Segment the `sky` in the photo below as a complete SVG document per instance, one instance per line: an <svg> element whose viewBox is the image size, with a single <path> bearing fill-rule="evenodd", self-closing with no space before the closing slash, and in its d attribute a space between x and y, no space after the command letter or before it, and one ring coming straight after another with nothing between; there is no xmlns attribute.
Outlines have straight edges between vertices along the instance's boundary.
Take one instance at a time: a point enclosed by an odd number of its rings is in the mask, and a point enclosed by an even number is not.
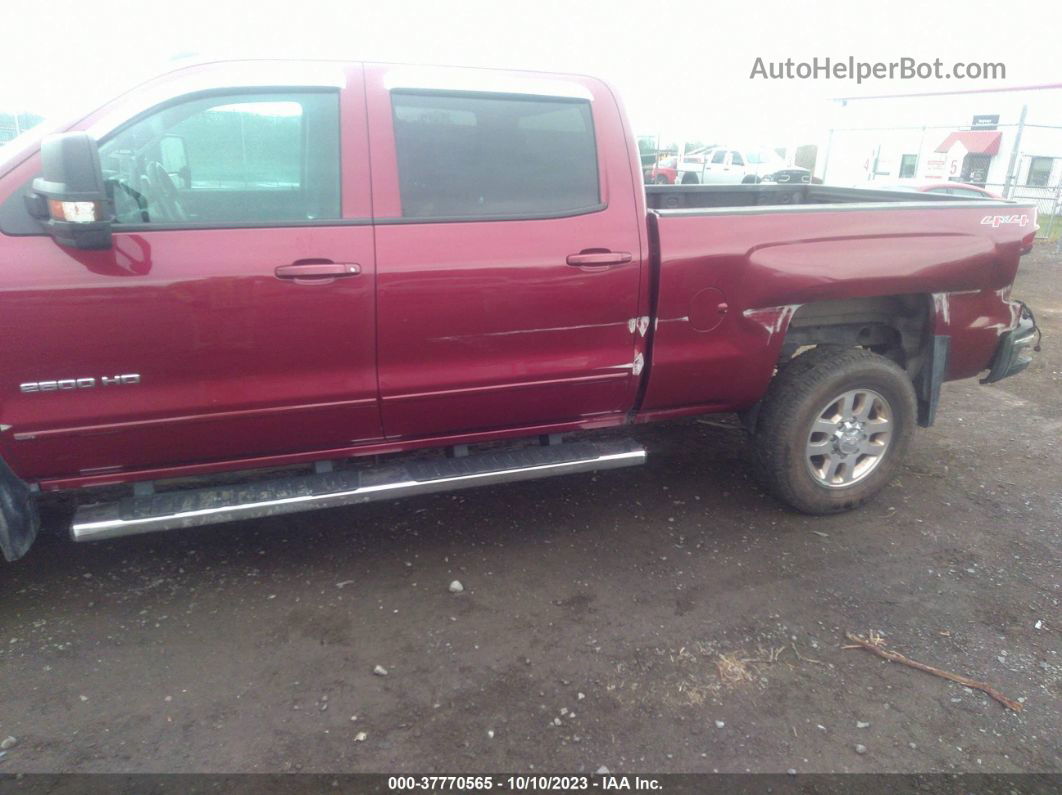
<svg viewBox="0 0 1062 795"><path fill-rule="evenodd" d="M820 58L892 61L907 56L921 60L1004 62L1006 80L961 82L964 88L1062 82L1062 4L1051 0L1030 0L1015 4L974 0L946 2L780 2L776 0L671 2L504 0L256 0L252 2L135 0L49 0L35 4L10 0L0 12L0 107L66 116L140 78L160 70L175 56L230 57L321 57L587 73L608 80L623 97L636 132L670 141L693 140L782 146L821 139L831 105L829 97L954 89L957 80L874 81L749 79L757 56L766 62Z"/></svg>

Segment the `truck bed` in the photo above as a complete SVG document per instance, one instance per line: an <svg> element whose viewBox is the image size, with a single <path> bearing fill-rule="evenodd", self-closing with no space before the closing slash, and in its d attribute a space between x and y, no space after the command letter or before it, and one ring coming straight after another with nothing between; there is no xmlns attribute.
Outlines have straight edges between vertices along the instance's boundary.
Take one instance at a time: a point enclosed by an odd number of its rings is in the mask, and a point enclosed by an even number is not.
<svg viewBox="0 0 1062 795"><path fill-rule="evenodd" d="M791 322L809 304L839 316L866 311L868 300L892 304L887 312L919 327L918 337L936 335L952 338L945 379L969 378L988 366L1001 334L1014 325L1016 309L1008 297L1023 252L1028 251L1035 233L1035 207L1012 202L810 185L744 185L740 186L666 186L647 188L651 237L654 242L656 315L648 383L640 410L650 416L700 406L701 410L730 411L746 409L764 394Z"/></svg>
<svg viewBox="0 0 1062 795"><path fill-rule="evenodd" d="M702 209L732 207L840 204L955 202L987 202L982 199L968 199L947 195L861 188L848 188L814 184L779 185L775 184L744 184L740 185L661 185L645 186L648 209L660 210Z"/></svg>

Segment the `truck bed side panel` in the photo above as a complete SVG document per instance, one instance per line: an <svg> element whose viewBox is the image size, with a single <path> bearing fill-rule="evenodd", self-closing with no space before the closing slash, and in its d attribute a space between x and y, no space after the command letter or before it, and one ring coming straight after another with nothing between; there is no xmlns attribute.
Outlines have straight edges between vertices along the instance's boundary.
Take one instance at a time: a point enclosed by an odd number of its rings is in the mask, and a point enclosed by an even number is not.
<svg viewBox="0 0 1062 795"><path fill-rule="evenodd" d="M1013 323L1012 306L1006 299L1022 252L1036 228L1033 208L995 202L909 203L905 205L846 207L741 208L726 210L660 212L657 220L660 238L659 290L652 363L642 411L652 413L682 407L724 411L745 408L760 398L771 378L791 316L801 305L822 300L908 294L933 295L942 311L937 311L934 333L952 335L952 361L947 378L968 377L987 365L999 335ZM992 225L993 216L1026 218Z"/></svg>

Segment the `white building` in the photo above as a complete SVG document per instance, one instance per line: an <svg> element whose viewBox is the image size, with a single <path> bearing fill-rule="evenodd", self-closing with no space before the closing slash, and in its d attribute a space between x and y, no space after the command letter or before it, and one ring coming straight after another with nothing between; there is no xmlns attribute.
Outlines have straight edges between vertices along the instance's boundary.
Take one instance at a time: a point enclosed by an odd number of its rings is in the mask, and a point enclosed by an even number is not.
<svg viewBox="0 0 1062 795"><path fill-rule="evenodd" d="M1062 182L1062 83L1045 86L846 98L833 100L827 140L820 148L815 174L831 185L897 185L936 181L959 181L982 185L1001 193L1010 178L1014 186L1030 186L1046 196ZM1015 195L1029 189L1013 188Z"/></svg>

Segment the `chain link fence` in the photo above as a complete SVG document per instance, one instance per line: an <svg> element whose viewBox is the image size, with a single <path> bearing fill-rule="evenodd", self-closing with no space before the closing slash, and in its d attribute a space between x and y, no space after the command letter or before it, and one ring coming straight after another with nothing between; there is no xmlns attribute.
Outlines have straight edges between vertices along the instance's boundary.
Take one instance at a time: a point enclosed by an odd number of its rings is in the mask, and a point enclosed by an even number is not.
<svg viewBox="0 0 1062 795"><path fill-rule="evenodd" d="M873 187L915 186L955 181L980 186L1007 199L1035 203L1038 210L1038 240L1062 240L1062 126L1056 123L1058 112L1037 97L1035 103L1002 105L1009 121L1000 122L1001 115L960 118L957 114L949 124L942 121L945 117L924 106L917 112L933 122L926 124L876 126L873 122L888 110L906 111L909 118L916 118L914 105L904 105L902 99L851 119L868 121L867 126L832 127L819 167L830 184ZM1045 113L1029 118L1028 108L1046 108Z"/></svg>
<svg viewBox="0 0 1062 795"><path fill-rule="evenodd" d="M1008 193L1006 184L996 183L986 183L985 188L1013 200L1034 202L1037 206L1039 228L1037 232L1037 239L1048 240L1055 240L1062 236L1062 189L1062 184L1051 186L1029 185L1013 185Z"/></svg>

